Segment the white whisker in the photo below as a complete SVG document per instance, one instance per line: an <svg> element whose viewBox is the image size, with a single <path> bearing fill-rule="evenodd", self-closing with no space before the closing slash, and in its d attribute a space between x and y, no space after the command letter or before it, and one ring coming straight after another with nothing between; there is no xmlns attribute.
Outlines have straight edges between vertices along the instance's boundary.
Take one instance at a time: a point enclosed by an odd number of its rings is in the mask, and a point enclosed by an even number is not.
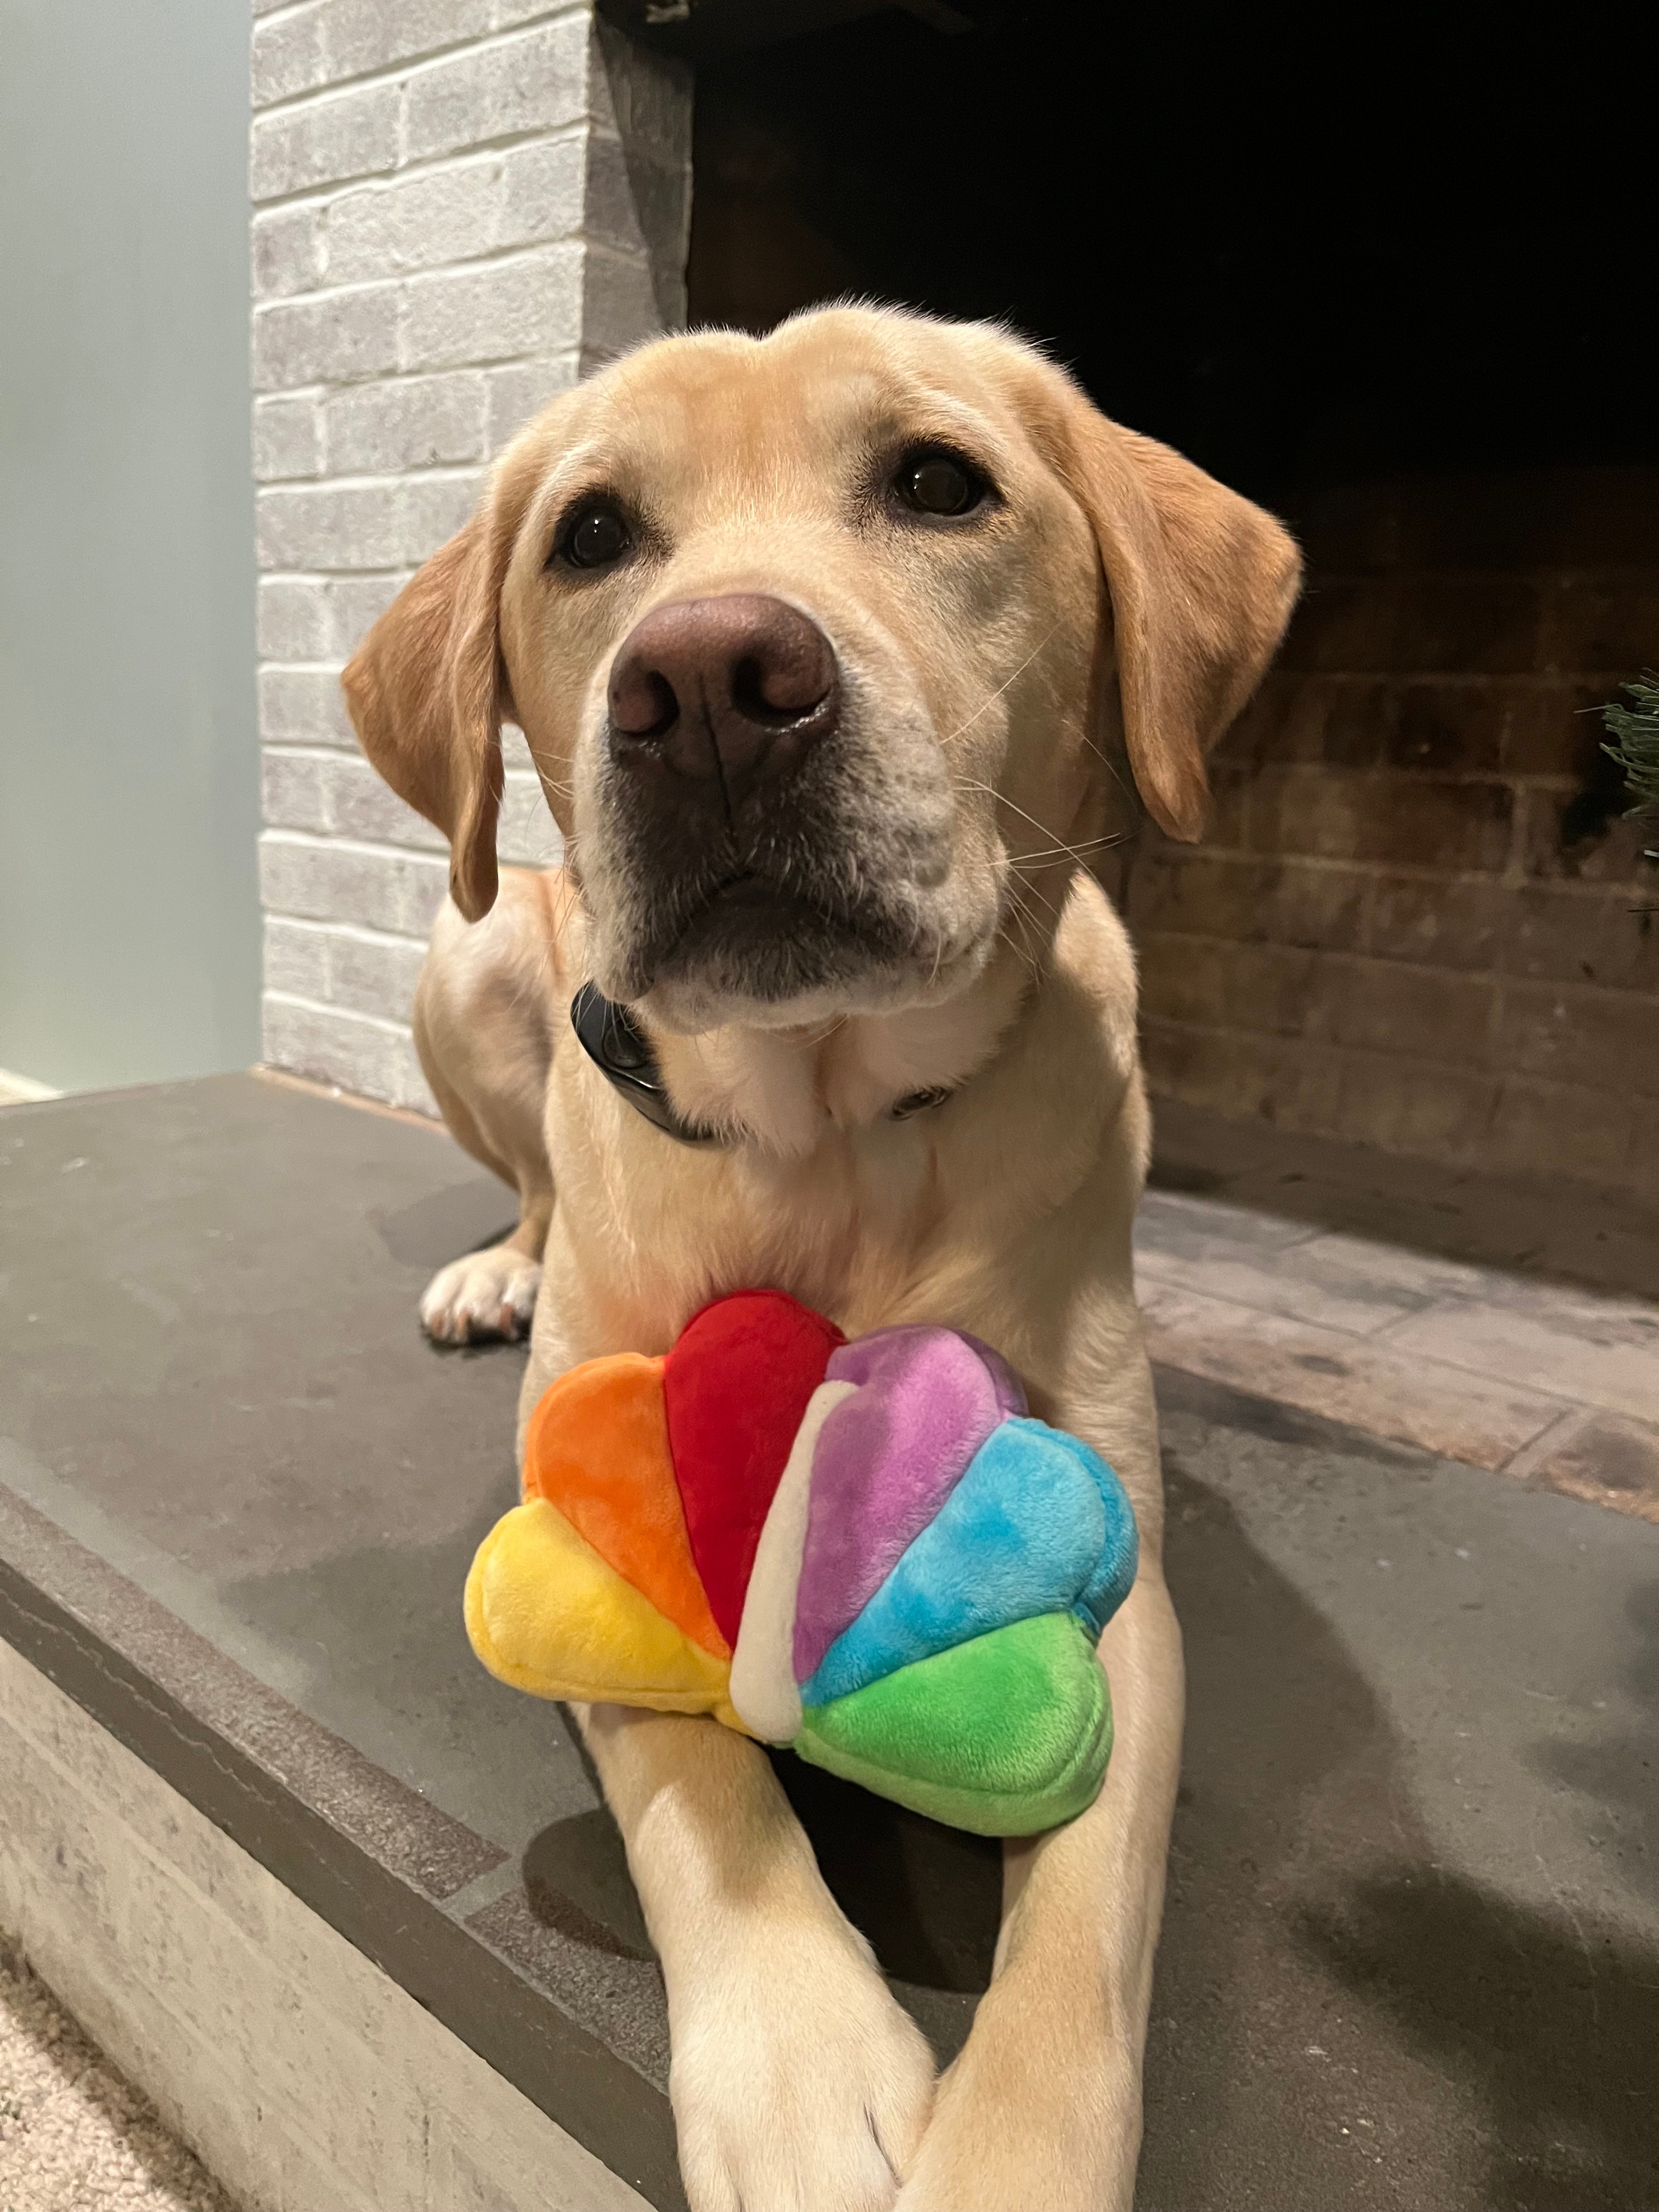
<svg viewBox="0 0 1659 2212"><path fill-rule="evenodd" d="M1012 672L986 697L970 716L946 736L943 741L947 744L967 730L1024 672L1046 647L1060 626L1057 620L1051 629Z"/></svg>

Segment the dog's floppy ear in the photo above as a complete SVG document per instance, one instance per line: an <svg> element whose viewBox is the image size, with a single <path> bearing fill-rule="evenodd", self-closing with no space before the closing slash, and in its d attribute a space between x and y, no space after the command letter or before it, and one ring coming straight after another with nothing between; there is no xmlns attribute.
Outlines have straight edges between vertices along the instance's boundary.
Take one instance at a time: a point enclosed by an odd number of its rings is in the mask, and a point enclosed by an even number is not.
<svg viewBox="0 0 1659 2212"><path fill-rule="evenodd" d="M1147 810L1169 835L1191 842L1201 834L1209 799L1205 757L1249 698L1281 640L1299 588L1302 562L1292 538L1273 518L1168 447L1109 421L1067 380L1057 465L1091 523L1107 583L1113 615L1117 678L1129 763Z"/></svg>
<svg viewBox="0 0 1659 2212"><path fill-rule="evenodd" d="M341 677L351 717L365 754L395 792L447 836L451 846L450 888L455 904L471 922L492 907L499 885L495 839L503 781L500 722L512 709L501 656L498 605L515 532L499 477L470 522L428 559L371 629Z"/></svg>

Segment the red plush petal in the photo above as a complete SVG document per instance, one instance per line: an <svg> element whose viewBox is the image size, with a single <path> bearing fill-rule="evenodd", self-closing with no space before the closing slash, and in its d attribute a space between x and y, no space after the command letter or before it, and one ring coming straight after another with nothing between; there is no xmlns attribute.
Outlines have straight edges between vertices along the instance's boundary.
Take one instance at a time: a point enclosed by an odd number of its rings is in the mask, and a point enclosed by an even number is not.
<svg viewBox="0 0 1659 2212"><path fill-rule="evenodd" d="M830 1356L845 1339L833 1323L780 1291L744 1291L717 1301L693 1317L668 1355L663 1381L670 1443L692 1552L714 1619L729 1643L735 1644L762 1528L810 1398L823 1379Z"/></svg>

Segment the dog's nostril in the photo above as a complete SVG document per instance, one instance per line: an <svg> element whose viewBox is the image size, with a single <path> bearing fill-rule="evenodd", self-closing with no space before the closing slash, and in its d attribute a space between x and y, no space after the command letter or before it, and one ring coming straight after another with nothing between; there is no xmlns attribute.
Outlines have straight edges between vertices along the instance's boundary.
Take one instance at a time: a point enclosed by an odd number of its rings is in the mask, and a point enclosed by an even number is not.
<svg viewBox="0 0 1659 2212"><path fill-rule="evenodd" d="M665 735L679 717L679 702L671 684L660 672L631 665L612 679L609 702L611 722L618 732L647 740Z"/></svg>
<svg viewBox="0 0 1659 2212"><path fill-rule="evenodd" d="M732 670L731 690L732 702L740 714L755 722L782 725L797 720L822 702L823 687L791 679L794 673L768 666L752 654L739 660Z"/></svg>
<svg viewBox="0 0 1659 2212"><path fill-rule="evenodd" d="M810 714L823 705L835 684L836 665L830 643L816 626L798 617L760 640L757 649L739 663L736 674L751 684L762 710L771 716L793 719ZM734 696L740 707L745 702L734 686Z"/></svg>

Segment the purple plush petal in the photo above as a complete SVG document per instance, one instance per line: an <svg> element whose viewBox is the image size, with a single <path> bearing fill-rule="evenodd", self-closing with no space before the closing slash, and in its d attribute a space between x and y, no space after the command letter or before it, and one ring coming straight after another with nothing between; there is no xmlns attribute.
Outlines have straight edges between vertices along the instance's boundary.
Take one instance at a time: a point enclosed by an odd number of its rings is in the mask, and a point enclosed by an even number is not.
<svg viewBox="0 0 1659 2212"><path fill-rule="evenodd" d="M812 1675L832 1642L852 1623L912 1541L938 1510L994 1428L1025 1403L1018 1382L994 1352L954 1331L917 1324L881 1331L840 1347L832 1354L825 1380L857 1382L861 1388L830 1413L817 1440L794 1632L793 1664L798 1681Z"/></svg>
<svg viewBox="0 0 1659 2212"><path fill-rule="evenodd" d="M959 1332L962 1340L983 1361L989 1373L1002 1419L1026 1417L1029 1408L1022 1383L1001 1356L990 1346L967 1332Z"/></svg>

